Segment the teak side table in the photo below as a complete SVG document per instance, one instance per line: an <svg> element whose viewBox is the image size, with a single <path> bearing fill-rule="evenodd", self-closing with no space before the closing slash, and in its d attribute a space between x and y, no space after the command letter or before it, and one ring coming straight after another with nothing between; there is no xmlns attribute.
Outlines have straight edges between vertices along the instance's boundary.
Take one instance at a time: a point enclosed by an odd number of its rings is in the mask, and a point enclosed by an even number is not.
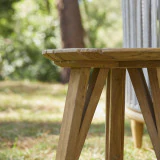
<svg viewBox="0 0 160 160"><path fill-rule="evenodd" d="M54 63L62 67L67 67L71 68L71 72L67 96L65 106L58 147L57 151L56 160L78 160L86 138L93 116L105 83L107 78L106 124L106 160L123 160L124 136L124 129L125 83L125 76L126 68L128 71L141 108L153 146L157 159L160 160L160 48L126 49L128 48L118 49L95 49L75 48L73 49L65 49L45 50L43 53L44 56L54 61ZM147 68L150 81L151 95L146 84L142 68ZM90 75L91 68L94 69Z"/></svg>

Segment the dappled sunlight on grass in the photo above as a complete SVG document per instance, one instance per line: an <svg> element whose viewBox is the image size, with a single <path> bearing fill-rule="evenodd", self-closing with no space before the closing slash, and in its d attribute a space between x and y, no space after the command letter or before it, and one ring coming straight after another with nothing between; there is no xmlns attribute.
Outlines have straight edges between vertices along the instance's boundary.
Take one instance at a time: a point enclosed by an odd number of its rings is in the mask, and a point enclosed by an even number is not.
<svg viewBox="0 0 160 160"><path fill-rule="evenodd" d="M55 84L51 84L35 82L11 82L7 81L5 82L0 82L0 143L0 160L24 160L54 160L59 136L61 122L63 114L64 106L65 96L67 92L67 85ZM97 108L93 121L92 125L90 129L81 155L80 160L104 160L105 154L105 88L104 90ZM129 120L126 119L125 124L125 149L124 154L125 160L154 160L155 158L151 143L146 130L145 131L143 143L143 148L139 150L134 148L131 133Z"/></svg>

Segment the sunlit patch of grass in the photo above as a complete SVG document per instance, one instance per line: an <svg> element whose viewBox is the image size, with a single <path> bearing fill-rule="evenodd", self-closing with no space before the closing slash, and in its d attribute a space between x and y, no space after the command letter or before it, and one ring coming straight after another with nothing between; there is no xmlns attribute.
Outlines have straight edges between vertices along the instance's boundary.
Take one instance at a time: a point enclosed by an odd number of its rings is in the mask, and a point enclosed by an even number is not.
<svg viewBox="0 0 160 160"><path fill-rule="evenodd" d="M21 137L17 138L14 142L5 148L2 148L0 151L0 160L2 156L3 157L6 159L25 159L23 160L30 159L28 160L37 159L45 159L49 160L51 159L55 159L55 152L57 145L58 140L58 136L49 135L46 133L47 134L42 134L41 136L34 138Z"/></svg>
<svg viewBox="0 0 160 160"><path fill-rule="evenodd" d="M63 114L64 106L65 96L67 92L67 85L32 82L14 82L6 81L4 82L0 82L0 160L54 160L55 158L59 135L60 131L60 127ZM92 125L87 136L87 139L83 148L80 160L104 160L105 154L105 90L104 90L97 108L93 121ZM135 149L133 145L133 141L132 139L129 120L125 120L125 143L124 160L156 160L155 155L152 149L152 146L148 135L146 129L143 140L143 145L142 149Z"/></svg>

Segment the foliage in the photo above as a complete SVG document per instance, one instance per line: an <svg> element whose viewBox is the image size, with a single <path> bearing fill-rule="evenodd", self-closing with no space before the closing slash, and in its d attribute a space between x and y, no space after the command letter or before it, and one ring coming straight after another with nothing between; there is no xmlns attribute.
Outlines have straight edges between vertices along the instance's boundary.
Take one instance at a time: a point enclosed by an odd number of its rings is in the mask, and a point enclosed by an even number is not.
<svg viewBox="0 0 160 160"><path fill-rule="evenodd" d="M81 5L81 12L83 20L83 26L84 24L86 39L85 37L86 47L89 47L94 48L94 47L98 48L117 47L121 47L122 45L122 26L121 9L121 5L120 1L115 0L109 1L103 0L99 1L93 0L83 0Z"/></svg>
<svg viewBox="0 0 160 160"><path fill-rule="evenodd" d="M51 9L50 12L53 11L53 13L48 14L48 9L45 5L44 1L38 3L33 0L22 0L19 2L12 4L12 10L14 10L14 14L12 16L12 20L13 32L7 32L8 35L6 37L6 31L1 38L2 45L1 46L1 58L2 60L0 65L1 67L1 78L8 76L13 79L34 79L41 80L45 81L58 80L58 75L59 75L57 66L53 65L52 62L44 58L41 53L46 48L55 48L60 45L58 40L59 36L58 29L57 14L55 11L55 6L50 4Z"/></svg>
<svg viewBox="0 0 160 160"><path fill-rule="evenodd" d="M12 6L12 4L19 1L20 0L1 0L0 3L0 35L2 35L7 36L13 32L13 27L12 22L13 24L12 16L15 12L15 11Z"/></svg>
<svg viewBox="0 0 160 160"><path fill-rule="evenodd" d="M49 60L48 60L42 56L42 50L52 48L60 48L60 36L58 15L55 2L54 0L1 0L0 3L0 71L0 79L25 79L47 81L55 81L59 80L59 75L60 69ZM122 38L121 29L121 23L120 4L115 0L109 1L101 0L100 2L95 0L80 0L79 2L85 34L85 41L86 47L98 48L107 47L120 47Z"/></svg>

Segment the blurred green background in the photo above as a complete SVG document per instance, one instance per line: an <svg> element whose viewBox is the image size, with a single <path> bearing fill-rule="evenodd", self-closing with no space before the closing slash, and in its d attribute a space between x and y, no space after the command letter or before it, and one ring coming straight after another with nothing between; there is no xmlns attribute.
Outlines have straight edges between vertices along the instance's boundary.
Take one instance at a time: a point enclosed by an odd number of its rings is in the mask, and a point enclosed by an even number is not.
<svg viewBox="0 0 160 160"><path fill-rule="evenodd" d="M41 53L45 49L57 48L61 48L61 38L60 33L59 18L55 0L0 0L0 80L22 80L26 79L34 81L36 80L41 81L59 81L61 69L56 66L49 60L43 57ZM122 33L121 6L120 1L115 0L109 1L103 0L99 1L95 0L79 0L79 5L82 19L82 23L85 33L84 39L85 47L99 48L116 47L122 47Z"/></svg>

